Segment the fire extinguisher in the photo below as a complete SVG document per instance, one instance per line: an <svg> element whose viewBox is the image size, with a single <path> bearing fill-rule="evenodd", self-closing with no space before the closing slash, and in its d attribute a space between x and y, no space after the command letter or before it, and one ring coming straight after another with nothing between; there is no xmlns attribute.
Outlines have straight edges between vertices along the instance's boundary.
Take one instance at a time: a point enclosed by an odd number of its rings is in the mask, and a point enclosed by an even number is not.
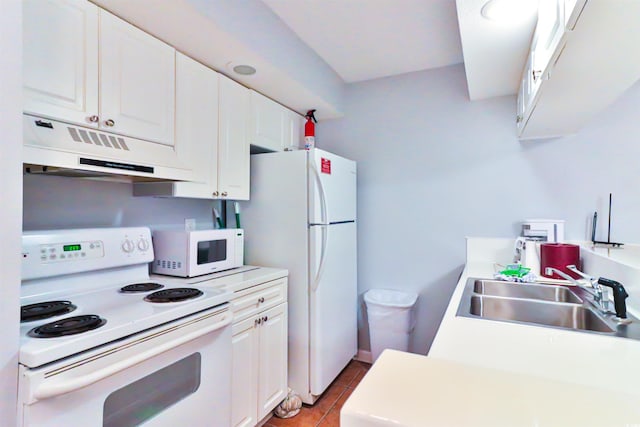
<svg viewBox="0 0 640 427"><path fill-rule="evenodd" d="M308 110L305 116L306 119L304 135L305 145L305 149L308 150L315 147L315 124L317 121L314 115L316 109L311 109L313 110Z"/></svg>

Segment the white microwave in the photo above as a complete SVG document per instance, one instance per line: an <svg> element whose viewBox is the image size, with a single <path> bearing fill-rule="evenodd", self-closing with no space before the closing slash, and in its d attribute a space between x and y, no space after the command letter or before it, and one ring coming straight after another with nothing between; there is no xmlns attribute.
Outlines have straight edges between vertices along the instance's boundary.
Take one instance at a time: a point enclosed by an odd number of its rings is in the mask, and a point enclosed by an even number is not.
<svg viewBox="0 0 640 427"><path fill-rule="evenodd" d="M152 235L155 258L152 265L152 273L183 277L193 277L243 266L244 234L243 229L217 229L215 230L155 230Z"/></svg>

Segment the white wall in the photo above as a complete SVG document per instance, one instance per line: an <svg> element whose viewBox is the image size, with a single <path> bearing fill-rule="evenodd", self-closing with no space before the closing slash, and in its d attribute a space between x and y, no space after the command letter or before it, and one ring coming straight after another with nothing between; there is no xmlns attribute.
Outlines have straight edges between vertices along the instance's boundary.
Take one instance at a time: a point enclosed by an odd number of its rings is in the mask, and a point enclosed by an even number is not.
<svg viewBox="0 0 640 427"><path fill-rule="evenodd" d="M35 175L24 175L24 230L45 229L99 227L144 226L155 228L184 227L184 219L194 218L198 228L211 228L213 224L212 206L219 206L219 202L194 199L139 197L132 197L132 185L128 183L110 182L102 182L75 178Z"/></svg>
<svg viewBox="0 0 640 427"><path fill-rule="evenodd" d="M22 208L21 199L22 186L21 177L22 139L21 116L22 95L21 90L21 38L21 1L17 0L3 1L0 14L0 92L0 260L0 322L2 329L0 336L0 426L11 426L16 424L16 399L19 337L19 300L21 253L20 249L21 217Z"/></svg>
<svg viewBox="0 0 640 427"><path fill-rule="evenodd" d="M417 328L412 341L412 351L424 353L428 349L464 262L466 236L512 237L519 233L519 222L526 218L559 218L567 220L566 233L568 238L586 238L589 219L597 209L600 218L605 218L609 191L614 194L612 241L640 242L637 214L640 207L640 194L635 187L640 181L640 122L636 119L640 106L640 84L635 86L613 106L599 115L578 135L555 140L521 143L515 137L515 97L505 97L473 102L468 101L463 65L456 65L439 69L348 85L345 94L345 118L318 124L317 146L358 161L359 261L359 293L375 287L413 290L420 294ZM362 318L359 347L369 349L368 331ZM600 222L600 238L606 238L606 224Z"/></svg>

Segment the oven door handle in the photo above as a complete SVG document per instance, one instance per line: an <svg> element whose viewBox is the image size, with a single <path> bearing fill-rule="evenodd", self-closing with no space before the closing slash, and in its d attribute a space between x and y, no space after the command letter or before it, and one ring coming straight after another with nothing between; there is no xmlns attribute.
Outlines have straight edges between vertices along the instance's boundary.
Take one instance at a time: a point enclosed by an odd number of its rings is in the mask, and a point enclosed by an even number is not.
<svg viewBox="0 0 640 427"><path fill-rule="evenodd" d="M232 316L230 312L226 312L223 317L219 321L208 326L188 334L184 335L177 339L159 345L146 351L128 358L127 359L110 365L106 367L81 376L65 379L63 373L59 379L50 379L40 384L33 392L33 397L37 400L42 400L69 393L88 386L160 354L226 326L230 324Z"/></svg>

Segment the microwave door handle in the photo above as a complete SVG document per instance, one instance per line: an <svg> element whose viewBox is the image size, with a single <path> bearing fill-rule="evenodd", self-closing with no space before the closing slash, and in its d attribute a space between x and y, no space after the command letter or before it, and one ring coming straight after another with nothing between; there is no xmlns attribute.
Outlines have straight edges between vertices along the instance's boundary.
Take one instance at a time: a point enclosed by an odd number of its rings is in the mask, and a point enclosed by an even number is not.
<svg viewBox="0 0 640 427"><path fill-rule="evenodd" d="M328 225L314 225L314 227L320 227L322 235L322 239L320 259L319 266L315 277L311 285L311 289L314 293L318 288L323 274L326 258L326 251L328 240L328 236L329 232L328 229Z"/></svg>
<svg viewBox="0 0 640 427"><path fill-rule="evenodd" d="M320 175L314 163L310 161L309 166L312 173L318 192L320 200L321 210L321 222L325 224L329 223L328 211L327 207L326 198Z"/></svg>
<svg viewBox="0 0 640 427"><path fill-rule="evenodd" d="M119 362L111 364L104 368L95 371L81 377L71 378L65 380L62 374L62 378L47 380L38 385L33 392L33 397L37 400L42 400L69 393L88 386L124 370L153 357L177 347L216 330L225 327L231 323L231 314L225 313L224 317L219 321L204 328L185 335L177 339L157 346L151 349ZM133 342L128 345L135 345L137 342Z"/></svg>

